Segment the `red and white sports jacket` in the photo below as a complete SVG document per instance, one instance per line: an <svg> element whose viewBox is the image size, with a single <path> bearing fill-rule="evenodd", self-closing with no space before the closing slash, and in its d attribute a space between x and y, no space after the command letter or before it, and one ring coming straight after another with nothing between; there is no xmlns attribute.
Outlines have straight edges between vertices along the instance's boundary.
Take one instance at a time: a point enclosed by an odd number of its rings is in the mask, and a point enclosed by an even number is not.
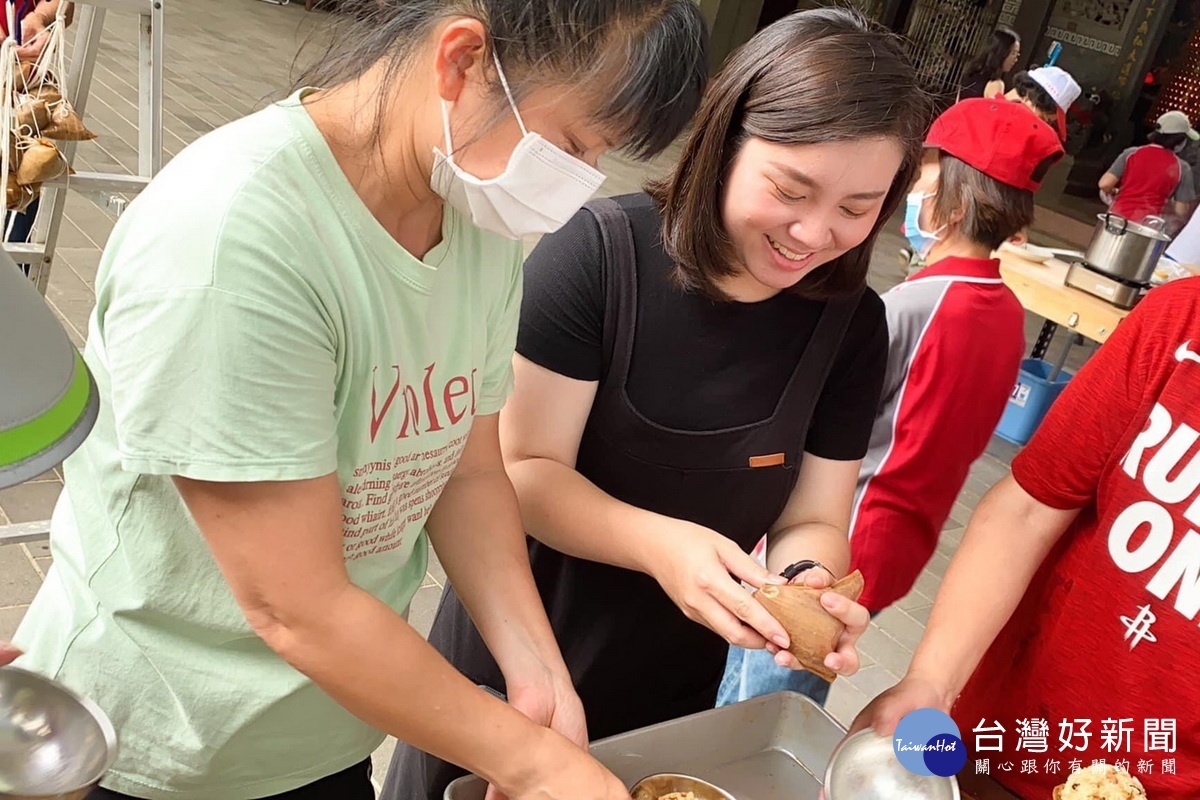
<svg viewBox="0 0 1200 800"><path fill-rule="evenodd" d="M852 568L862 569L866 586L860 602L872 611L882 609L907 594L934 552L940 534L974 461L981 455L999 421L1015 381L1025 348L1024 309L1000 276L999 261L953 257L934 263L883 295L889 329L888 371L868 451L860 473L851 522Z"/></svg>

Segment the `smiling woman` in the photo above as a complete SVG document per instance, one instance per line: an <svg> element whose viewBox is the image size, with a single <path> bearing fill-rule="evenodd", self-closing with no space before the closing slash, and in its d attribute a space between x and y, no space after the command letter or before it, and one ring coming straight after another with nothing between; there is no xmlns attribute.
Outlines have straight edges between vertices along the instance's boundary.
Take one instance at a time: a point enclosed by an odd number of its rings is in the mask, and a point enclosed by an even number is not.
<svg viewBox="0 0 1200 800"><path fill-rule="evenodd" d="M724 206L725 230L731 244L730 257L740 270L717 284L722 291L739 300L765 299L778 291L795 287L799 293L818 295L833 288L832 284L853 281L868 259L841 266L843 272L802 284L805 279L823 265L837 260L871 236L881 210L906 154L898 139L882 138L813 144L780 145L756 138L748 140L738 152L728 179ZM831 267L826 273L834 273L839 267Z"/></svg>
<svg viewBox="0 0 1200 800"><path fill-rule="evenodd" d="M903 199L916 167L929 107L897 38L852 11L828 9L794 14L763 30L729 61L710 85L674 173L648 192L593 203L540 243L528 260L515 366L516 390L500 421L505 461L520 502L535 579L587 717L588 735L599 738L713 707L729 643L758 649L792 647L782 626L738 583L784 582L779 573L797 561L795 580L823 589L847 571L850 504L862 456L867 446L888 352L882 301L864 285L871 246L881 224ZM500 690L535 719L548 714L494 662L457 586L446 591L429 640L473 681ZM459 769L410 747L400 747L389 776L385 799L438 798ZM824 592L823 604L847 629L822 666L844 676L859 667L855 643L869 621L865 608L834 592ZM746 553L765 532L769 537L768 572ZM799 666L789 653L778 652L779 664Z"/></svg>
<svg viewBox="0 0 1200 800"><path fill-rule="evenodd" d="M863 286L875 233L902 201L920 158L920 141L932 110L927 98L912 85L911 69L901 51L880 33L839 29L840 14L828 12L789 18L762 31L733 56L706 95L678 170L672 178L651 188L663 212L665 242L683 284L720 300L739 289L752 295L793 287L802 297L829 298ZM778 246L809 259L802 269L789 270L770 255ZM799 35L805 36L806 47L794 46ZM710 191L714 184L725 187L721 194ZM760 280L767 289L753 287ZM787 277L773 273L783 268Z"/></svg>

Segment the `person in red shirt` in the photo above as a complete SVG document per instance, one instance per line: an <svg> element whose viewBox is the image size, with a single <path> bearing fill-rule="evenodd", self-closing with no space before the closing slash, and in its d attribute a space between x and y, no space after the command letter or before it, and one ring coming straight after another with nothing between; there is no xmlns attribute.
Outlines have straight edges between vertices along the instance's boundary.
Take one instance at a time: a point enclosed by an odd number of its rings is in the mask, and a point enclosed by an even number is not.
<svg viewBox="0 0 1200 800"><path fill-rule="evenodd" d="M858 602L875 613L909 593L933 551L972 462L981 455L1001 417L1015 380L1025 346L1023 308L1000 277L1000 263L991 252L1033 219L1033 195L1047 171L1064 155L1055 131L1019 104L998 98L963 100L942 114L929 130L920 174L907 199L906 234L916 249L931 265L883 295L889 330L888 368L866 455L859 473L851 520L851 569L862 570L866 586ZM811 673L789 671L773 663L769 653L733 648L717 701L720 705L784 689L797 690L823 702L830 685Z"/></svg>
<svg viewBox="0 0 1200 800"><path fill-rule="evenodd" d="M1199 139L1200 135L1193 129L1187 116L1181 111L1170 111L1158 118L1156 130L1148 135L1148 145L1126 149L1100 179L1099 186L1102 198L1115 197L1111 204L1111 213L1133 222L1141 222L1147 217L1173 212L1177 217L1186 217L1195 198L1194 185L1190 166L1177 155L1189 139ZM1172 208L1166 205L1173 200Z"/></svg>
<svg viewBox="0 0 1200 800"><path fill-rule="evenodd" d="M983 497L947 572L924 635L904 680L866 706L851 731L871 726L888 736L905 713L917 708L936 707L954 715L971 757L1019 763L1033 758L1037 771L991 772L1004 787L1023 798L1049 798L1072 762L1125 761L1151 798L1200 798L1200 691L1191 672L1200 658L1200 415L1200 278L1188 278L1152 290L1066 388L1025 450L1013 461L1012 472ZM1027 750L1034 726L1043 749ZM1050 760L1059 761L1059 772L1046 769Z"/></svg>

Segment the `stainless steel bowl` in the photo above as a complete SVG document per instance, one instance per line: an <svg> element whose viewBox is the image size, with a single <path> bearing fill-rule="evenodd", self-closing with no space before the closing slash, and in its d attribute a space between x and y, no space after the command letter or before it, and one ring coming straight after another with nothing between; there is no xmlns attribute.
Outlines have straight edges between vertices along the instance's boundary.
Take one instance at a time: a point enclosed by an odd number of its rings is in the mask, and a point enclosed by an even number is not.
<svg viewBox="0 0 1200 800"><path fill-rule="evenodd" d="M0 668L0 800L78 800L88 794L114 762L117 750L116 733L106 715L92 702L78 696L58 683L31 672L11 666Z"/></svg>
<svg viewBox="0 0 1200 800"><path fill-rule="evenodd" d="M660 773L641 779L631 788L631 797L635 800L655 800L664 795L674 792L693 792L696 800L736 800L729 793L701 779L687 775L671 773Z"/></svg>
<svg viewBox="0 0 1200 800"><path fill-rule="evenodd" d="M922 776L909 772L896 758L891 741L876 734L873 730L867 729L848 737L834 753L827 768L825 779L825 800L961 800L956 778L951 777Z"/></svg>

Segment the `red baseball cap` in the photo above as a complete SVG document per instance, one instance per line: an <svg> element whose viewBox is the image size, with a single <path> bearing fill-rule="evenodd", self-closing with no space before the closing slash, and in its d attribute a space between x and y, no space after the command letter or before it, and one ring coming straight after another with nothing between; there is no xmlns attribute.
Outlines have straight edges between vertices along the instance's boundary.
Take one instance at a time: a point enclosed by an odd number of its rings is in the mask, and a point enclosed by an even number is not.
<svg viewBox="0 0 1200 800"><path fill-rule="evenodd" d="M934 121L926 137L925 146L939 149L957 158L996 180L1019 189L1036 191L1050 168L1064 155L1064 149L1055 131L1021 104L1001 99L972 98L956 103Z"/></svg>

